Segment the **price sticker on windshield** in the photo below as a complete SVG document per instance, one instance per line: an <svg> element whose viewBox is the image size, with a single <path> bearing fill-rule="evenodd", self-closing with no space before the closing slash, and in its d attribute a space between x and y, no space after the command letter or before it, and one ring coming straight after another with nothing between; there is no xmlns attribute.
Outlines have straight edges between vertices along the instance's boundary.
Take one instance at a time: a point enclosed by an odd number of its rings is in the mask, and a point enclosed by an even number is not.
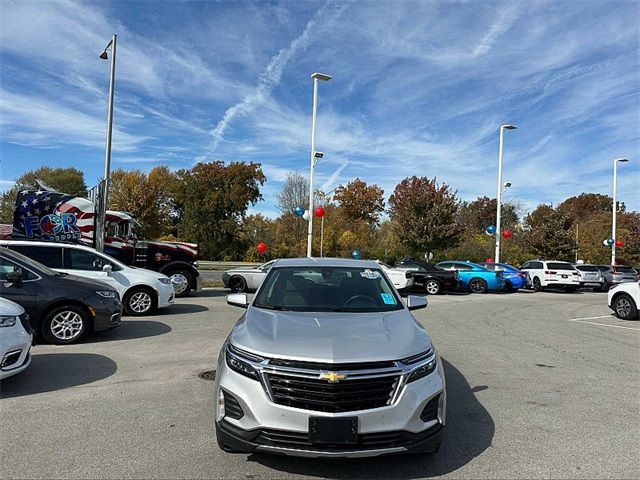
<svg viewBox="0 0 640 480"><path fill-rule="evenodd" d="M381 293L381 297L384 303L384 304L391 305L395 305L396 303L396 301L393 295L388 293Z"/></svg>
<svg viewBox="0 0 640 480"><path fill-rule="evenodd" d="M364 270L360 272L361 277L368 279L374 280L380 278L380 273L369 269Z"/></svg>

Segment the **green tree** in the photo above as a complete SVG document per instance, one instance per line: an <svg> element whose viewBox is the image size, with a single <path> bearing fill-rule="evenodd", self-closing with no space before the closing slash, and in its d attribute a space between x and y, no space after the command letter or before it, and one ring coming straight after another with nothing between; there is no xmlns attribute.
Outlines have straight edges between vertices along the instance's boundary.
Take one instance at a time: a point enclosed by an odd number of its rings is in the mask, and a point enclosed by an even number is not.
<svg viewBox="0 0 640 480"><path fill-rule="evenodd" d="M575 246L572 234L572 220L566 215L553 208L551 205L541 204L525 218L525 237L532 255L542 258L572 261L575 254Z"/></svg>
<svg viewBox="0 0 640 480"><path fill-rule="evenodd" d="M456 245L459 240L461 231L456 221L458 210L458 202L455 191L451 190L445 183L438 185L435 178L417 177L413 176L402 180L396 187L389 200L390 207L389 211L391 221L400 233L401 243L413 253L421 255L428 251L433 251Z"/></svg>
<svg viewBox="0 0 640 480"><path fill-rule="evenodd" d="M262 198L259 188L266 182L260 164L252 163L231 162L226 166L222 160L204 163L198 163L191 169L179 170L176 174L179 181L175 192L176 212L181 224L180 235L182 239L199 243L203 258L223 260L241 258L245 252L242 243L238 241L241 236L241 226L248 208Z"/></svg>
<svg viewBox="0 0 640 480"><path fill-rule="evenodd" d="M27 189L40 189L38 181L42 182L47 186L56 191L85 198L88 194L83 172L78 169L71 167L66 168L48 167L45 166L25 173L17 179L14 186L0 195L0 223L13 223L13 211L17 195L19 191Z"/></svg>

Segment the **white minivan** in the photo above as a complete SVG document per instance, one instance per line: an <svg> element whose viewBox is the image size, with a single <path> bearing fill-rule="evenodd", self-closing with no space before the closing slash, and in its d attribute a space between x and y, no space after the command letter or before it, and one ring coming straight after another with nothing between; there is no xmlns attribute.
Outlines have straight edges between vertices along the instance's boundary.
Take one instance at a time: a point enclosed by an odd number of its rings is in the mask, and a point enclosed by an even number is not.
<svg viewBox="0 0 640 480"><path fill-rule="evenodd" d="M28 316L23 307L7 299L0 297L0 380L21 372L29 366L31 360L30 351L33 339L33 335Z"/></svg>
<svg viewBox="0 0 640 480"><path fill-rule="evenodd" d="M136 316L148 314L159 308L163 308L173 304L175 292L170 280L166 275L154 271L128 266L111 257L92 248L78 244L20 240L0 240L0 246L5 246L49 267L59 272L71 274L100 281L107 284L117 290L121 298L126 314Z"/></svg>

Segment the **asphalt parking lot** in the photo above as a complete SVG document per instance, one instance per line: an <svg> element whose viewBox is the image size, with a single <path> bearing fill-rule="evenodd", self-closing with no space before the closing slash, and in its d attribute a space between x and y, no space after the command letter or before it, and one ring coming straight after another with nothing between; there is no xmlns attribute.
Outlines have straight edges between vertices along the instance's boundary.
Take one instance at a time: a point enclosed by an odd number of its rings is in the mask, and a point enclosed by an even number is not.
<svg viewBox="0 0 640 480"><path fill-rule="evenodd" d="M640 475L640 322L625 322L610 315L605 294L588 292L570 294L549 292L475 295L458 294L429 297L429 308L414 313L428 329L445 362L449 400L445 442L437 454L429 456L400 456L355 460L314 460L273 456L226 454L216 447L213 424L213 382L198 379L198 373L214 368L219 349L242 310L226 305L224 289L212 289L178 303L154 317L126 318L120 328L92 336L81 344L69 346L38 345L34 348L32 365L23 373L1 383L0 478L329 478L333 479L376 478L412 479L443 476L454 478L632 478Z"/></svg>

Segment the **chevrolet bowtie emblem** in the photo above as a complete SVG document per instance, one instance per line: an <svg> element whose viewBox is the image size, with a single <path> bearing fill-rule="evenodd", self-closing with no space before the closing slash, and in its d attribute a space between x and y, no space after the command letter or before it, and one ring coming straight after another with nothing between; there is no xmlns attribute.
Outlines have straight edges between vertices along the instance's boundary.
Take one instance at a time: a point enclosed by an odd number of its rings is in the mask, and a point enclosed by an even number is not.
<svg viewBox="0 0 640 480"><path fill-rule="evenodd" d="M322 373L319 378L325 380L326 380L330 383L336 383L347 378L347 374L342 374L335 372L325 372L327 373Z"/></svg>

